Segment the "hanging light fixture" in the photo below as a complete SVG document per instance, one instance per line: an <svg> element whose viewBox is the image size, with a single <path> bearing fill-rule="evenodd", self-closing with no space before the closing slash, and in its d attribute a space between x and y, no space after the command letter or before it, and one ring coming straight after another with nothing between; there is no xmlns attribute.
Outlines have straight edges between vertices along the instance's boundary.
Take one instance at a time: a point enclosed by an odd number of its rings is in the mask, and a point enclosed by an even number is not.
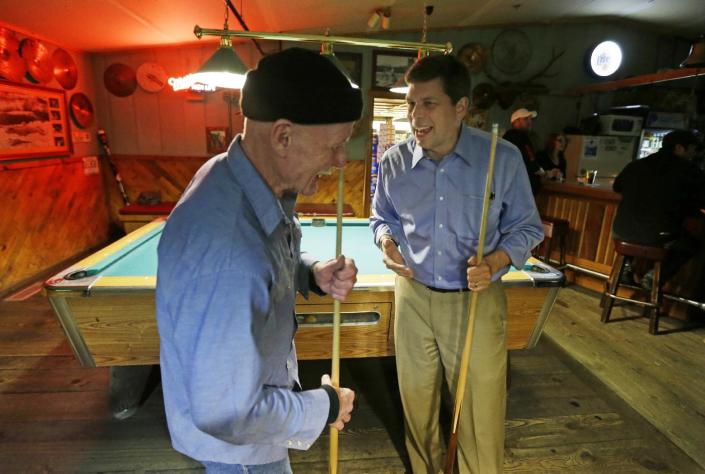
<svg viewBox="0 0 705 474"><path fill-rule="evenodd" d="M405 94L409 92L409 87L405 80L404 76L401 76L389 90L391 93ZM421 43L426 43L427 38L428 20L433 11L433 5L426 5L424 11L424 17ZM422 48L418 50L417 61L430 53L427 49Z"/></svg>
<svg viewBox="0 0 705 474"><path fill-rule="evenodd" d="M227 35L222 35L220 41L220 45L217 51L201 67L197 72L189 75L189 78L192 82L192 88L200 89L213 90L217 88L241 89L244 84L247 68L234 51L232 47L231 37ZM229 12L226 4L224 27L224 32L228 33L228 18ZM202 85L202 87L194 87L194 85Z"/></svg>
<svg viewBox="0 0 705 474"><path fill-rule="evenodd" d="M692 43L688 57L680 64L680 67L687 67L691 68L696 67L705 67L705 35L701 35L696 42Z"/></svg>
<svg viewBox="0 0 705 474"><path fill-rule="evenodd" d="M321 45L321 49L320 54L328 59L346 78L350 83L353 88L359 89L359 85L354 82L351 77L348 71L340 61L335 55L333 51L333 47L331 43L323 42Z"/></svg>

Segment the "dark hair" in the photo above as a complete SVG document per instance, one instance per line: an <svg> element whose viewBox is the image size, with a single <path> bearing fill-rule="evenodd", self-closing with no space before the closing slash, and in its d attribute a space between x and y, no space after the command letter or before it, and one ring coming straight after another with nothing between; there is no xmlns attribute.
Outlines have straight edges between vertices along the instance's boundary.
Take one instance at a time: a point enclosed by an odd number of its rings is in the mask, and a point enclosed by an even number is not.
<svg viewBox="0 0 705 474"><path fill-rule="evenodd" d="M565 133L553 133L549 134L544 147L545 152L549 154L553 152L555 148L555 143L558 137L564 136L565 137ZM566 142L566 146L567 144L567 138L563 138Z"/></svg>
<svg viewBox="0 0 705 474"><path fill-rule="evenodd" d="M662 148L664 151L671 152L675 149L676 145L680 145L686 148L691 145L697 145L698 141L696 136L692 132L684 130L675 130L664 136L662 143Z"/></svg>
<svg viewBox="0 0 705 474"><path fill-rule="evenodd" d="M449 96L453 104L456 104L461 98L470 96L471 82L470 76L467 68L457 57L449 55L434 55L424 57L413 64L407 71L405 75L405 80L407 84L430 81L440 77L444 93Z"/></svg>

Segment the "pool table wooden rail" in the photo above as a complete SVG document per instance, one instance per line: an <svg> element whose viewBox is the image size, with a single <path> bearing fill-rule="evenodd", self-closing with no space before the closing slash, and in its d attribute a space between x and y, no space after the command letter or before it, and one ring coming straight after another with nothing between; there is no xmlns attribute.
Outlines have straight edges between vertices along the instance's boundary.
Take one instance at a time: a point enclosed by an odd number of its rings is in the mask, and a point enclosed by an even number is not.
<svg viewBox="0 0 705 474"><path fill-rule="evenodd" d="M159 341L155 313L154 292L142 290L132 291L121 290L113 293L102 293L100 297L87 296L81 291L57 291L45 290L79 361L86 367L103 366L159 364ZM341 355L350 358L394 355L393 329L394 307L394 295L392 291L373 292L352 292L346 302L341 305L341 313L353 313L363 311L378 313L380 318L372 324L344 324L341 330ZM508 304L507 342L509 349L532 348L538 340L559 287L510 287L506 288ZM328 325L300 324L295 341L300 360L331 358L331 329ZM313 295L307 300L297 296L297 314L331 313L332 307L331 298Z"/></svg>
<svg viewBox="0 0 705 474"><path fill-rule="evenodd" d="M67 279L67 275L97 266L105 260L122 258L120 253L127 244L139 247L140 243L152 239L162 222L155 222L143 227L93 255L73 265L46 282L44 290L50 301L80 363L86 367L159 364L159 341L155 311L155 297L156 277L152 275L137 276L89 275L75 280ZM350 358L394 355L393 329L394 325L394 274L359 274L355 289L341 306L342 318L340 356ZM540 273L513 272L503 278L508 304L507 343L509 349L532 348L538 340L559 288L556 273L549 273L553 281L544 287L539 280L546 277ZM309 300L297 295L296 310L300 322L295 341L299 359L325 359L331 357L332 335L330 320L333 305L330 297L323 297L311 294ZM361 321L361 312L370 317L369 321ZM378 250L371 245L371 249L378 257Z"/></svg>

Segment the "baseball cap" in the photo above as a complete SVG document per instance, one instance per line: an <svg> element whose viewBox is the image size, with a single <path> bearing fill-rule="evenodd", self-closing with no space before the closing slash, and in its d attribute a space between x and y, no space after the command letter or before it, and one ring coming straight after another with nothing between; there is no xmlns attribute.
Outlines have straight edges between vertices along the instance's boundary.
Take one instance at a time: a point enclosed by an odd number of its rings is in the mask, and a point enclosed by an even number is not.
<svg viewBox="0 0 705 474"><path fill-rule="evenodd" d="M522 108L518 109L512 113L510 122L514 122L515 120L527 117L535 118L537 116L537 112L535 111L529 111L529 110L525 108Z"/></svg>

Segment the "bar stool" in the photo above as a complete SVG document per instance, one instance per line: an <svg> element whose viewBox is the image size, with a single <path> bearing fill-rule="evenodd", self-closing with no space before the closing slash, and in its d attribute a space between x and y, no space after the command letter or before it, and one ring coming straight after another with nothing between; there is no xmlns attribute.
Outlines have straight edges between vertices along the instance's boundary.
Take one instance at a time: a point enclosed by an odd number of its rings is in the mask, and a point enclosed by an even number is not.
<svg viewBox="0 0 705 474"><path fill-rule="evenodd" d="M540 253L538 257L546 263L550 263L550 255L555 242L557 242L559 251L559 270L566 266L565 258L566 250L566 239L569 229L569 224L567 220L550 217L541 217L544 233L544 240L541 245Z"/></svg>
<svg viewBox="0 0 705 474"><path fill-rule="evenodd" d="M643 315L650 318L649 333L653 335L657 334L658 329L659 309L661 298L660 277L662 262L666 260L667 252L665 248L637 244L619 240L615 240L615 251L617 256L609 278L605 285L605 290L601 302L602 310L601 323L608 323L615 300L641 305L644 307ZM653 282L648 301L642 301L617 295L620 285L620 280L625 263L625 257L632 257L641 258L654 263L653 274ZM630 288L645 292L650 290L644 290L630 286Z"/></svg>

